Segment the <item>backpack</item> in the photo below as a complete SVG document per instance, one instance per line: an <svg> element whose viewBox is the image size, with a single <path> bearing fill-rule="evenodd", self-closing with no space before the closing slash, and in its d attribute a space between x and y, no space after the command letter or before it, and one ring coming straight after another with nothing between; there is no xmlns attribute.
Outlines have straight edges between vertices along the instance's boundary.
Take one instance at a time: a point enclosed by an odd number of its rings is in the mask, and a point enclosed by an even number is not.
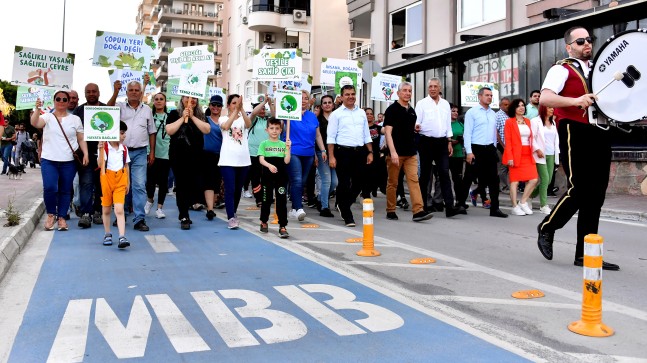
<svg viewBox="0 0 647 363"><path fill-rule="evenodd" d="M124 169L127 164L126 161L127 160L128 150L125 146L124 148L123 159L123 167ZM110 143L106 142L104 144L104 150L106 155L106 159L105 161L107 167L108 154L109 152L109 144Z"/></svg>

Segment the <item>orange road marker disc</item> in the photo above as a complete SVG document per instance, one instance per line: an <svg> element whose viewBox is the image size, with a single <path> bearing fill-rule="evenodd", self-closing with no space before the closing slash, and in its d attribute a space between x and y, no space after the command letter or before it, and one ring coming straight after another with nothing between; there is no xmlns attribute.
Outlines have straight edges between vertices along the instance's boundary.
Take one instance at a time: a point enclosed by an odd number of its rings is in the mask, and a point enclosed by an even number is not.
<svg viewBox="0 0 647 363"><path fill-rule="evenodd" d="M523 290L521 291L513 292L512 297L519 299L527 299L540 298L545 296L545 295L542 291L538 290Z"/></svg>
<svg viewBox="0 0 647 363"><path fill-rule="evenodd" d="M352 243L354 243L363 242L363 238L361 237L357 238L350 238L345 240L345 242Z"/></svg>
<svg viewBox="0 0 647 363"><path fill-rule="evenodd" d="M301 228L319 228L319 225L317 224L305 224L301 225Z"/></svg>
<svg viewBox="0 0 647 363"><path fill-rule="evenodd" d="M435 259L427 257L423 258L418 258L410 260L410 263L413 264L428 264L435 263L436 261Z"/></svg>

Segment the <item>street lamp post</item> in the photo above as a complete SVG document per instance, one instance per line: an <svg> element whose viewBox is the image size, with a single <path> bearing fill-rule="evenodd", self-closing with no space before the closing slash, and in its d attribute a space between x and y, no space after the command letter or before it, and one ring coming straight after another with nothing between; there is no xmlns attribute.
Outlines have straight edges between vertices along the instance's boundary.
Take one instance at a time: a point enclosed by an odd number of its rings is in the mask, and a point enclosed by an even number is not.
<svg viewBox="0 0 647 363"><path fill-rule="evenodd" d="M63 19L62 38L62 47L61 51L64 52L65 34L65 25L66 7L66 0L62 0L64 1L63 14Z"/></svg>

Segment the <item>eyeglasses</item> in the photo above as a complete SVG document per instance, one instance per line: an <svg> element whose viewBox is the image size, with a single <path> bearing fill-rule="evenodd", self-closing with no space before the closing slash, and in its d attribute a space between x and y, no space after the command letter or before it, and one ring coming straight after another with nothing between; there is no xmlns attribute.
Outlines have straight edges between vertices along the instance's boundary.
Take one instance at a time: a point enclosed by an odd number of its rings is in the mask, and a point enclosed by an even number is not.
<svg viewBox="0 0 647 363"><path fill-rule="evenodd" d="M210 106L217 107L223 107L223 105L219 103L217 103L213 102L215 103L210 103Z"/></svg>
<svg viewBox="0 0 647 363"><path fill-rule="evenodd" d="M586 41L587 42L592 45L594 41L594 37L588 36L590 37L582 38L578 38L573 41L570 43L567 44L570 45L574 43L575 43L580 46L584 45Z"/></svg>
<svg viewBox="0 0 647 363"><path fill-rule="evenodd" d="M162 98L155 98L154 101L163 101L166 99Z"/></svg>
<svg viewBox="0 0 647 363"><path fill-rule="evenodd" d="M68 98L66 98L56 97L55 100L57 102L68 102Z"/></svg>

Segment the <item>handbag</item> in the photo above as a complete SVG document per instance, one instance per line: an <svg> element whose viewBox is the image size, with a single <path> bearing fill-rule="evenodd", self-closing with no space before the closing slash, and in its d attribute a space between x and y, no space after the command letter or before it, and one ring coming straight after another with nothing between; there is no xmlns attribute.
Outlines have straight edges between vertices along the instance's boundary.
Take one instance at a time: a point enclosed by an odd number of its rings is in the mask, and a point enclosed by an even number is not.
<svg viewBox="0 0 647 363"><path fill-rule="evenodd" d="M58 125L61 130L63 136L69 147L72 152L77 170L79 170L84 167L82 162L83 158L83 153L79 146L75 151L72 147L62 127L61 123L56 115L52 113L52 115L56 118L57 122Z"/></svg>

